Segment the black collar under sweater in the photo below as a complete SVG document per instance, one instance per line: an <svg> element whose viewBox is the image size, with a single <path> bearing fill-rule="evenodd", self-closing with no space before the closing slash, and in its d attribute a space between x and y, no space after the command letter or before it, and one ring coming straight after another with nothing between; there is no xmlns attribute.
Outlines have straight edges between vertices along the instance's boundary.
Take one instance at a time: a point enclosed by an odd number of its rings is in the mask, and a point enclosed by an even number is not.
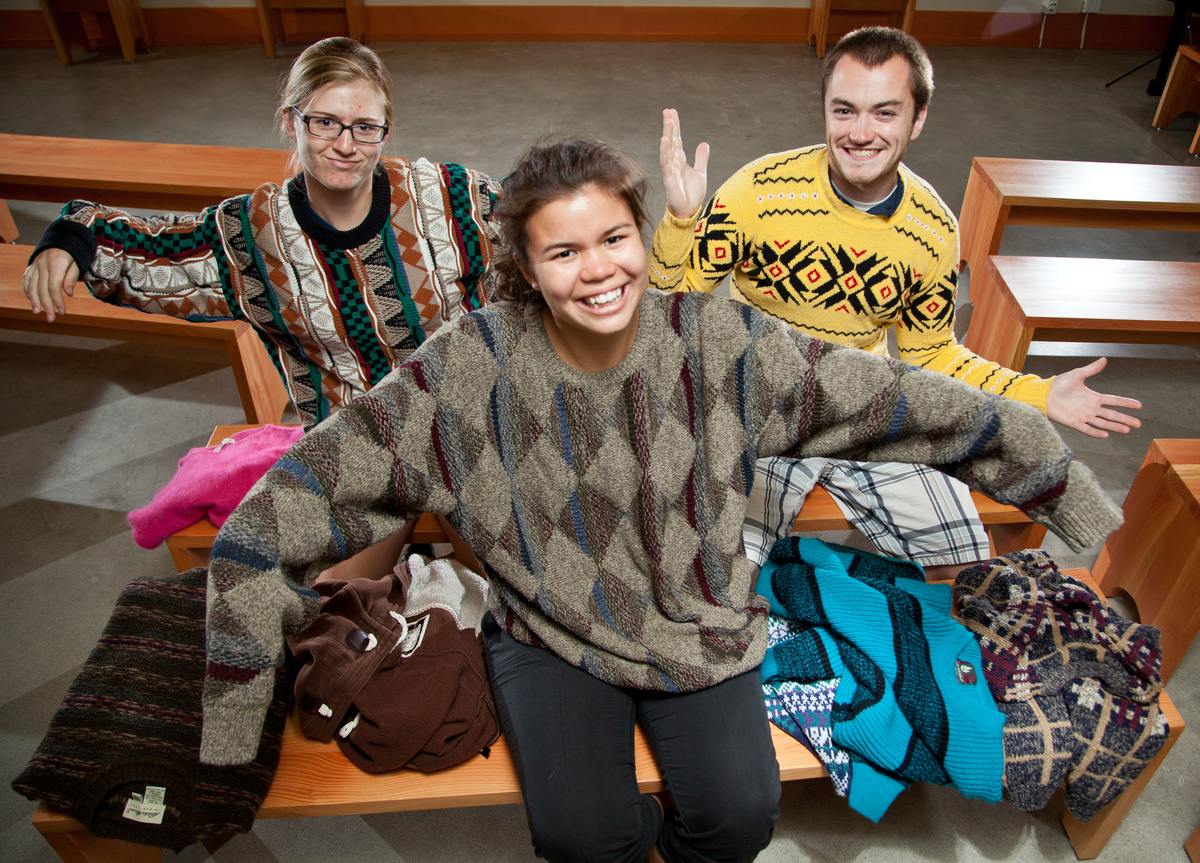
<svg viewBox="0 0 1200 863"><path fill-rule="evenodd" d="M365 219L356 227L347 231L340 231L334 228L312 210L307 198L304 173L297 174L287 185L289 202L299 225L305 234L327 249L344 250L361 246L382 230L390 215L391 192L389 179L386 170L381 166L377 166L373 178L373 197L371 209Z"/></svg>

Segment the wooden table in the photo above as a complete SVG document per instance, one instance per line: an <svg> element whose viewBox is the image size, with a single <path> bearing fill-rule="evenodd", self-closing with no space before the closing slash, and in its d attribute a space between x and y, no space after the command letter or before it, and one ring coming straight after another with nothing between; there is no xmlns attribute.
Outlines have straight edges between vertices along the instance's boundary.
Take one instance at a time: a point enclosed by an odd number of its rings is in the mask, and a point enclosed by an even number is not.
<svg viewBox="0 0 1200 863"><path fill-rule="evenodd" d="M0 134L0 198L63 203L80 198L112 206L144 208L167 211L195 212L233 196L250 192L267 182L280 182L290 176L287 166L291 153L279 150Z"/></svg>
<svg viewBox="0 0 1200 863"><path fill-rule="evenodd" d="M976 285L981 286L964 344L978 355L1013 370L1022 369L1030 343L1035 340L1200 345L1200 263L1008 256L991 256L984 271L974 273L971 294L976 297Z"/></svg>
<svg viewBox="0 0 1200 863"><path fill-rule="evenodd" d="M43 314L34 314L21 287L21 277L33 248L21 245L0 244L0 328L117 340L144 342L223 351L228 354L247 421L255 423L278 422L290 398L257 333L245 321L194 322L107 304L91 296L84 284L77 283L74 297L64 297L66 312L48 323Z"/></svg>
<svg viewBox="0 0 1200 863"><path fill-rule="evenodd" d="M1200 630L1200 440L1178 439L1154 439L1123 504L1127 523L1109 537L1092 572L1104 595L1113 596L1124 589L1136 602L1141 622L1161 629L1162 677L1166 682L1181 661Z"/></svg>
<svg viewBox="0 0 1200 863"><path fill-rule="evenodd" d="M974 282L988 256L998 254L1006 225L1033 225L1164 230L1200 231L1200 167L975 157L973 163L960 216L960 270L964 265L971 270L971 301L979 304Z"/></svg>

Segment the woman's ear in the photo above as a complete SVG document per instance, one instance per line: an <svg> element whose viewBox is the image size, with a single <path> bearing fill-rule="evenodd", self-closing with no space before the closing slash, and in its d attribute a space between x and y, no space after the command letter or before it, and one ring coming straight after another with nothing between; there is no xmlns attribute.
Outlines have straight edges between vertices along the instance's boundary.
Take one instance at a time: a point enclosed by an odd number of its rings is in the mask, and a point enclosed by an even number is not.
<svg viewBox="0 0 1200 863"><path fill-rule="evenodd" d="M518 266L522 274L533 289L540 292L540 289L536 280L530 272L525 263L517 259Z"/></svg>
<svg viewBox="0 0 1200 863"><path fill-rule="evenodd" d="M296 112L291 108L282 108L282 126L288 136L296 143Z"/></svg>

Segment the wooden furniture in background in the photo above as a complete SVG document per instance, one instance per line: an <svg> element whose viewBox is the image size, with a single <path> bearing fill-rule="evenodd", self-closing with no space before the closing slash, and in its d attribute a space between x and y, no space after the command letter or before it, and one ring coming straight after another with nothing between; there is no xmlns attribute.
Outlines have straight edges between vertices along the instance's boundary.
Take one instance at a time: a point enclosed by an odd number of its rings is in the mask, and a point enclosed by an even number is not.
<svg viewBox="0 0 1200 863"><path fill-rule="evenodd" d="M34 314L21 287L21 278L33 247L0 243L0 326L10 329L128 341L137 341L224 351L229 357L246 417L252 423L278 422L290 399L280 377L256 332L245 321L193 322L110 305L94 298L82 283L77 284L74 297L64 297L66 313L49 322L40 314Z"/></svg>
<svg viewBox="0 0 1200 863"><path fill-rule="evenodd" d="M1161 629L1162 671L1164 682L1172 675L1200 630L1200 440L1176 439L1154 439L1124 502L1125 524L1109 537L1092 571L1097 582L1107 597L1125 590L1136 603L1141 622Z"/></svg>
<svg viewBox="0 0 1200 863"><path fill-rule="evenodd" d="M287 167L291 154L287 151L247 148L0 134L0 198L61 203L79 198L111 206L143 208L166 211L196 212L230 197L250 192L267 182L280 183L289 176Z"/></svg>
<svg viewBox="0 0 1200 863"><path fill-rule="evenodd" d="M1200 863L1200 826L1196 830L1186 842L1184 848L1193 863Z"/></svg>
<svg viewBox="0 0 1200 863"><path fill-rule="evenodd" d="M19 236L19 233L12 215L5 201L0 198L0 242L7 243L15 243Z"/></svg>
<svg viewBox="0 0 1200 863"><path fill-rule="evenodd" d="M1033 225L1195 231L1200 231L1200 172L1194 167L976 157L973 161L960 216L960 268L965 265L971 272L970 299L978 305L974 281L990 255L998 254L1006 225Z"/></svg>
<svg viewBox="0 0 1200 863"><path fill-rule="evenodd" d="M366 17L364 0L255 0L266 56L275 57L276 45L284 43L283 29L279 16L281 10L316 9L337 9L345 11L347 26L347 36L366 45ZM341 34L327 33L330 36Z"/></svg>
<svg viewBox="0 0 1200 863"><path fill-rule="evenodd" d="M89 50L94 50L103 36L97 13L106 13L111 16L123 57L126 62L134 62L137 42L140 38L144 48L152 47L149 34L139 0L38 0L60 61L68 66L71 62L71 44L76 43ZM78 14L78 19L69 17Z"/></svg>
<svg viewBox="0 0 1200 863"><path fill-rule="evenodd" d="M1007 368L1021 371L1031 341L1105 342L1200 345L1200 263L1008 256L991 256L984 269L973 271L971 289L974 308L964 345L972 351Z"/></svg>
<svg viewBox="0 0 1200 863"><path fill-rule="evenodd" d="M907 33L911 33L915 11L916 0L812 0L808 23L807 44L815 44L816 57L821 58L825 55L828 37L829 20L831 11L853 11L886 12L892 13L892 26L897 26Z"/></svg>
<svg viewBox="0 0 1200 863"><path fill-rule="evenodd" d="M1151 125L1160 129L1167 128L1181 113L1192 112L1200 116L1200 51L1189 45L1180 45L1173 61L1169 75ZM1200 125L1188 151L1195 155L1200 155Z"/></svg>

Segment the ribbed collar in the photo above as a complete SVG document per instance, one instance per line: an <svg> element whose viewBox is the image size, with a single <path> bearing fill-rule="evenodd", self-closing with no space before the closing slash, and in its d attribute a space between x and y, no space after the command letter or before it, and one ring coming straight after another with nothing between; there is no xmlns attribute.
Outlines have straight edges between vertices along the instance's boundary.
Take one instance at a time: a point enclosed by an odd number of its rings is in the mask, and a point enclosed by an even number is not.
<svg viewBox="0 0 1200 863"><path fill-rule="evenodd" d="M367 217L356 227L348 231L337 230L314 212L307 198L305 178L303 173L297 175L289 181L287 187L289 203L302 230L306 234L325 248L343 250L361 246L382 230L390 215L390 184L386 170L378 165L373 176L372 205Z"/></svg>
<svg viewBox="0 0 1200 863"><path fill-rule="evenodd" d="M878 215L890 218L896 212L903 200L904 194L904 184L902 176L898 175L896 187L888 197L867 210L863 211L870 215ZM832 178L832 167L830 169L829 183L835 194L845 204L858 209L837 187Z"/></svg>

